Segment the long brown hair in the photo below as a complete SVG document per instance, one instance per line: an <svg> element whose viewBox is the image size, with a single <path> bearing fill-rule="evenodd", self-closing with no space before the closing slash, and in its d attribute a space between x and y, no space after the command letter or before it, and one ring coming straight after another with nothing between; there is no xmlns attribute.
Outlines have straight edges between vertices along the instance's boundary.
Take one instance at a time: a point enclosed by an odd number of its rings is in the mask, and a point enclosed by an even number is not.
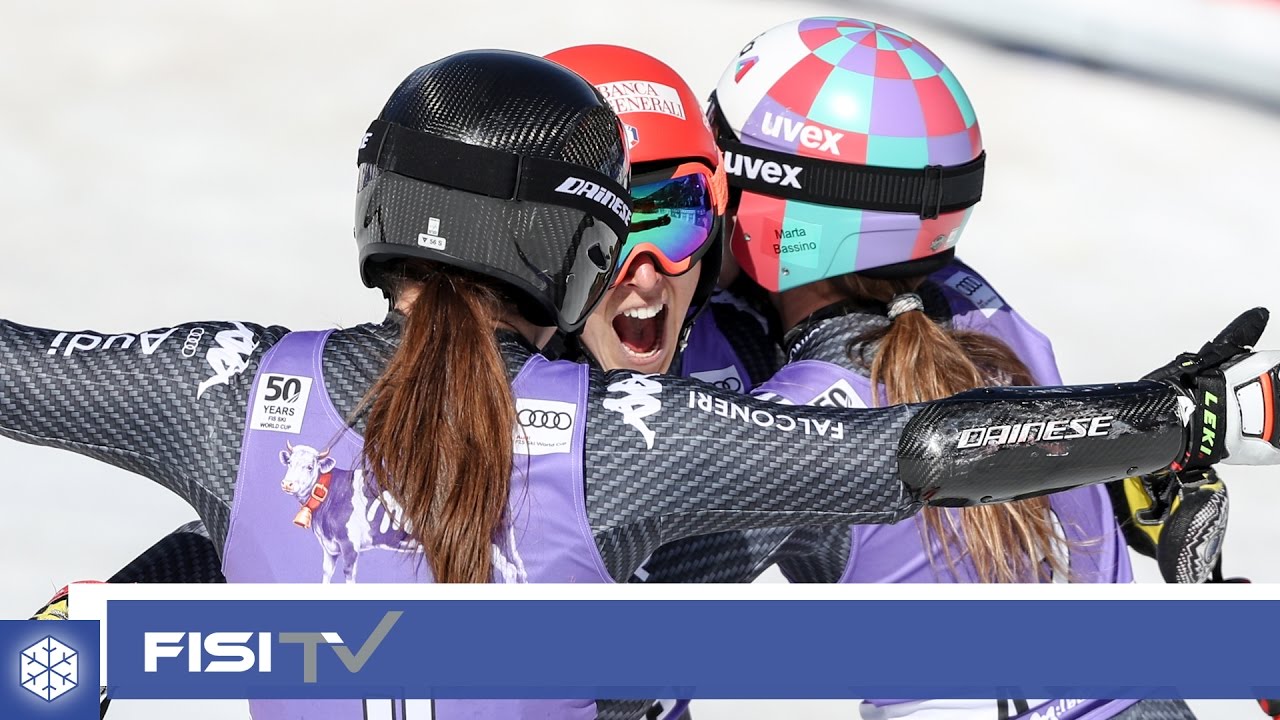
<svg viewBox="0 0 1280 720"><path fill-rule="evenodd" d="M416 260L403 262L384 274L393 299L416 289L398 348L366 397L368 413L364 450L365 466L403 508L406 528L420 544L437 582L490 582L492 571L492 543L505 518L513 456L514 399L494 331L504 303L489 281L478 276Z"/></svg>
<svg viewBox="0 0 1280 720"><path fill-rule="evenodd" d="M889 404L925 402L987 385L1031 385L1035 382L1028 368L1006 344L991 336L973 331L942 328L923 312L913 311L898 315L887 328L856 340L875 349L869 370L873 388L882 385ZM1050 573L1065 576L1069 571L1056 549L1065 541L1056 529L1046 496L1008 503L959 508L959 522L943 508L926 507L919 517L923 538L932 563L931 536L938 539L950 569L955 576L956 548L973 564L980 582L1025 582L1032 578L1042 581L1050 579ZM828 281L833 289L850 298L888 303L895 295L916 290L924 278L885 280L846 275ZM850 348L850 358L859 363L863 359Z"/></svg>

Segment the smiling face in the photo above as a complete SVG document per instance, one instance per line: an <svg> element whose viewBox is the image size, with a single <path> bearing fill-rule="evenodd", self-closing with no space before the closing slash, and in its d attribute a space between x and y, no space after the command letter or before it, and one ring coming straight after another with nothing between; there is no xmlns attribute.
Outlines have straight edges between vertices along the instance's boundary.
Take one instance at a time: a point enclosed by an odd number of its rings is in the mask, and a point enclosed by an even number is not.
<svg viewBox="0 0 1280 720"><path fill-rule="evenodd" d="M582 333L583 342L605 370L630 369L646 373L663 373L669 370L675 356L680 330L692 300L701 270L701 262L677 277L660 273L651 255L645 253L630 262L620 280L606 294L603 300L589 317Z"/></svg>

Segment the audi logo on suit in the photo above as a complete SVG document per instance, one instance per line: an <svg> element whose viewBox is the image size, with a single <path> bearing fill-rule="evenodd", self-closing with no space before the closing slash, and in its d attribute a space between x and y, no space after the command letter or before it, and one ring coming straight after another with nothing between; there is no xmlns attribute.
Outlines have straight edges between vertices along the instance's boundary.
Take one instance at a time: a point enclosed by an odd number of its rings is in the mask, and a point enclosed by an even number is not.
<svg viewBox="0 0 1280 720"><path fill-rule="evenodd" d="M518 413L518 421L521 425L526 427L543 428L564 430L572 427L573 421L570 413L535 409L521 409Z"/></svg>

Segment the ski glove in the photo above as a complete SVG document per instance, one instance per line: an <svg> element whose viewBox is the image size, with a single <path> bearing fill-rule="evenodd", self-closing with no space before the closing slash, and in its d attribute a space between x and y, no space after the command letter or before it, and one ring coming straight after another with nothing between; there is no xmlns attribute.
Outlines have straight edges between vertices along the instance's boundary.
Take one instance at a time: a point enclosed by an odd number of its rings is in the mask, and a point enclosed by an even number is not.
<svg viewBox="0 0 1280 720"><path fill-rule="evenodd" d="M1242 314L1196 353L1183 353L1172 362L1144 377L1177 387L1188 400L1184 405L1188 429L1187 450L1171 465L1174 471L1206 469L1216 463L1256 465L1280 464L1280 423L1276 416L1280 403L1280 351L1248 352L1264 331L1269 315L1265 308L1255 308Z"/></svg>

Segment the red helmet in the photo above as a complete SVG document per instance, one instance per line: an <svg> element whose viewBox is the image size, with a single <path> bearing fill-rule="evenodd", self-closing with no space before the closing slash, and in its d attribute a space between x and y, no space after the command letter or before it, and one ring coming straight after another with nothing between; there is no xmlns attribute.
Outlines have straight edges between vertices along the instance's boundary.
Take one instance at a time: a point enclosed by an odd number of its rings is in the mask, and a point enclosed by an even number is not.
<svg viewBox="0 0 1280 720"><path fill-rule="evenodd" d="M634 49L610 45L582 45L553 52L546 57L572 70L596 86L627 127L631 164L666 163L683 159L702 160L712 171L720 166L721 156L696 95L676 72L662 61Z"/></svg>
<svg viewBox="0 0 1280 720"><path fill-rule="evenodd" d="M713 292L721 264L723 221L728 199L728 187L721 161L722 157L699 102L687 83L668 64L634 49L610 45L582 45L557 51L545 56L575 72L597 87L624 124L632 167L631 189L635 200L630 236L619 256L619 279L633 257L648 253L668 275L681 275L701 259L703 266L692 306L700 310Z"/></svg>

